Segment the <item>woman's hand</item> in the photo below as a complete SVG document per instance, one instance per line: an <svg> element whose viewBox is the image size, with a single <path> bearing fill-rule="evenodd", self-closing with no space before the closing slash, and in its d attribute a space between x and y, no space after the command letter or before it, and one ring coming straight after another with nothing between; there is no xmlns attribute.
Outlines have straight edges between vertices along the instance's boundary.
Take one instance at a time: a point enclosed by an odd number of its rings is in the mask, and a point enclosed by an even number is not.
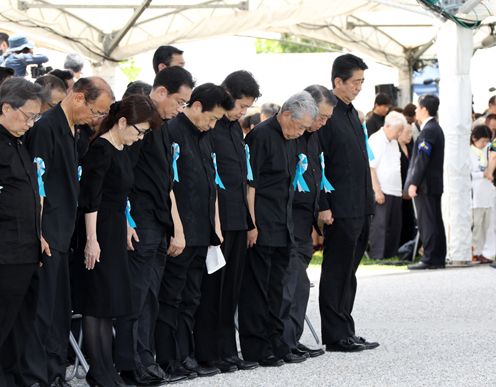
<svg viewBox="0 0 496 387"><path fill-rule="evenodd" d="M96 238L91 238L87 240L86 245L84 251L85 261L85 265L86 269L90 270L94 269L96 263L100 261L100 252L101 252L99 244Z"/></svg>

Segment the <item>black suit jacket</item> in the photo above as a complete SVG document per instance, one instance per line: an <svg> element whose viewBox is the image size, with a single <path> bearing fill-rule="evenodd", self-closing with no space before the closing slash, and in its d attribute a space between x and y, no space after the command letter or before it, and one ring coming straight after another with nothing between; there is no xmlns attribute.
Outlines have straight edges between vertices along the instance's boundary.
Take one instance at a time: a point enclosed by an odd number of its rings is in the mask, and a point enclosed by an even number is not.
<svg viewBox="0 0 496 387"><path fill-rule="evenodd" d="M431 119L425 125L415 143L405 185L405 191L412 184L417 186L417 193L424 194L439 195L443 193L443 173L444 151L444 145L445 141L443 132L436 119Z"/></svg>
<svg viewBox="0 0 496 387"><path fill-rule="evenodd" d="M346 104L338 98L338 103L335 108L333 114L324 127L319 130L322 148L324 152L325 166L325 175L335 189L331 194L326 195L334 218L352 218L374 214L374 201L368 156L365 143L365 136L363 128L359 120L357 112L351 103Z"/></svg>

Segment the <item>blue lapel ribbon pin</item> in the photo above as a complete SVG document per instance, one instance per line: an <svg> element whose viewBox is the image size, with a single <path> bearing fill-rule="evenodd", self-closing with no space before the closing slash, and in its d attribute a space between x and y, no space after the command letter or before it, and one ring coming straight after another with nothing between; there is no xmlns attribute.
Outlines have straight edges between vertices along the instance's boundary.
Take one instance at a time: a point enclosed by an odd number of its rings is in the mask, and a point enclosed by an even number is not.
<svg viewBox="0 0 496 387"><path fill-rule="evenodd" d="M335 190L334 188L326 177L325 174L325 164L324 155L322 151L319 156L322 172L322 176L320 188L321 190L324 189L325 193L329 193Z"/></svg>
<svg viewBox="0 0 496 387"><path fill-rule="evenodd" d="M249 181L253 181L253 173L250 162L250 150L248 144L245 144L245 149L247 168L247 180Z"/></svg>
<svg viewBox="0 0 496 387"><path fill-rule="evenodd" d="M212 151L211 156L213 161L213 165L215 170L215 182L221 189L225 189L225 187L218 173L217 163L216 158L216 153Z"/></svg>
<svg viewBox="0 0 496 387"><path fill-rule="evenodd" d="M39 188L39 193L40 197L46 197L46 194L42 177L44 174L46 170L45 163L43 159L39 157L35 157L34 160L35 165L36 163L37 171L37 177Z"/></svg>
<svg viewBox="0 0 496 387"><path fill-rule="evenodd" d="M295 190L298 189L298 192L311 192L305 180L304 179L303 175L308 168L308 159L306 155L301 152L298 156L299 160L296 166L296 172L295 177L293 181L293 186Z"/></svg>
<svg viewBox="0 0 496 387"><path fill-rule="evenodd" d="M371 148L369 144L368 137L367 128L365 123L363 123L362 127L363 127L365 138L365 143L367 151L369 161L373 161L375 158L375 157Z"/></svg>
<svg viewBox="0 0 496 387"><path fill-rule="evenodd" d="M128 199L126 204L125 213L127 221L130 227L134 229L135 227L136 229L136 224L134 220L131 215L131 205L129 199Z"/></svg>
<svg viewBox="0 0 496 387"><path fill-rule="evenodd" d="M172 161L173 177L173 181L178 182L179 182L178 172L177 161L180 156L180 148L179 144L175 143L172 143L171 148L172 146Z"/></svg>

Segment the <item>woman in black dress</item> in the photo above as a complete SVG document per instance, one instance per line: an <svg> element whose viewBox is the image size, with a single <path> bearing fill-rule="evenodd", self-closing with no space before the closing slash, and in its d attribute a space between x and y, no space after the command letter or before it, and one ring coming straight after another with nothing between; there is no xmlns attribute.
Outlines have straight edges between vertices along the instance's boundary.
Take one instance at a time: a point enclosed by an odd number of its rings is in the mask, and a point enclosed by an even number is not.
<svg viewBox="0 0 496 387"><path fill-rule="evenodd" d="M86 378L90 385L107 387L124 384L114 368L112 357L112 319L130 314L132 310L131 293L127 255L127 222L125 212L128 192L134 182L133 171L127 152L123 151L124 147L142 139L151 127L157 127L158 116L150 99L144 96L134 95L113 104L97 135L83 160L79 205L80 209L84 214L86 237L84 252L84 264L86 269L83 281L83 327L85 343L85 349L89 359L90 369Z"/></svg>
<svg viewBox="0 0 496 387"><path fill-rule="evenodd" d="M398 140L400 151L400 159L401 171L402 185L404 185L406 179L413 146L412 137L412 127L409 125L404 128ZM415 236L415 222L412 199L403 197L402 204L402 227L400 241L400 246L407 242L411 241Z"/></svg>

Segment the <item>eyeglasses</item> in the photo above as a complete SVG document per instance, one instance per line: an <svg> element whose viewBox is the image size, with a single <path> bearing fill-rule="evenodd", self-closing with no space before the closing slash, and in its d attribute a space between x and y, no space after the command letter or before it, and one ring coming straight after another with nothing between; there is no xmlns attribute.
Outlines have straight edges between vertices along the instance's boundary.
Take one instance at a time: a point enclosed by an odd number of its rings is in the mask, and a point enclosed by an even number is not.
<svg viewBox="0 0 496 387"><path fill-rule="evenodd" d="M101 112L93 110L89 103L87 101L86 104L88 107L92 116L96 118L102 118L106 116L107 116L108 112Z"/></svg>
<svg viewBox="0 0 496 387"><path fill-rule="evenodd" d="M332 116L332 114L328 115L323 114L319 114L318 119L321 121L327 122Z"/></svg>
<svg viewBox="0 0 496 387"><path fill-rule="evenodd" d="M143 136L151 132L152 129L151 128L145 129L144 130L139 128L134 124L130 125L137 131L139 136Z"/></svg>
<svg viewBox="0 0 496 387"><path fill-rule="evenodd" d="M187 107L188 105L188 103L186 102L177 101L178 107L182 108L183 109Z"/></svg>
<svg viewBox="0 0 496 387"><path fill-rule="evenodd" d="M41 118L41 114L38 114L30 115L24 112L22 109L18 108L17 110L18 110L23 114L25 118L27 123L30 121L34 124L36 122Z"/></svg>

